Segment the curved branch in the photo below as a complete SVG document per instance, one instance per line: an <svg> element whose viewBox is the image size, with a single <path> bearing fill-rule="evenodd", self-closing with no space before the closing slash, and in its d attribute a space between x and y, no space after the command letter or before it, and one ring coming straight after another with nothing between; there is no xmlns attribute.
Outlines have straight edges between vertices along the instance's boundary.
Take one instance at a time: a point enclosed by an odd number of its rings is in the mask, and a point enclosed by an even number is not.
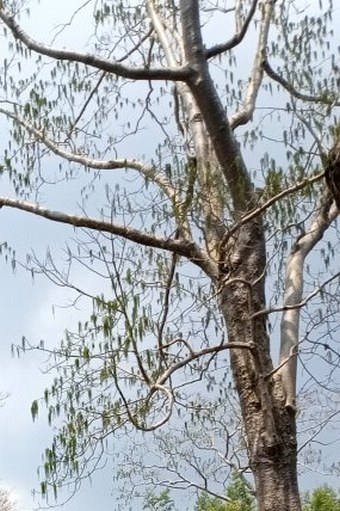
<svg viewBox="0 0 340 511"><path fill-rule="evenodd" d="M274 10L275 2L272 0L265 0L263 7L263 13L260 25L260 29L257 47L251 75L248 83L245 97L241 108L230 117L230 125L232 129L245 124L250 120L253 114L257 97L263 78L263 59L266 54L269 30L272 16Z"/></svg>
<svg viewBox="0 0 340 511"><path fill-rule="evenodd" d="M297 354L297 349L299 337L300 307L296 305L302 303L303 285L303 275L305 259L310 252L321 239L333 220L337 217L338 213L336 206L331 207L331 201L328 195L322 198L321 206L317 212L307 232L298 238L293 245L291 251L287 264L285 280L285 288L283 305L284 309L281 322L281 329L280 352L279 363L288 360L278 372L281 377L286 399L286 407L291 410L295 411L297 356L292 357L292 353Z"/></svg>
<svg viewBox="0 0 340 511"><path fill-rule="evenodd" d="M174 397L172 391L163 385L157 382L152 384L148 382L149 389L148 395L143 399L147 407L149 402L156 393L159 392L163 393L166 397L168 404L168 408L163 418L156 422L150 425L147 425L141 421L138 413L142 410L143 404L140 409L141 410L132 411L130 402L126 397L119 383L119 379L117 373L117 367L112 367L111 373L114 379L116 389L120 397L129 420L132 425L138 430L146 432L154 431L166 423L171 418L174 402Z"/></svg>
<svg viewBox="0 0 340 511"><path fill-rule="evenodd" d="M149 426L143 427L143 431L153 431L159 428L167 422L168 422L171 417L173 409L174 403L174 396L171 390L160 384L156 383L151 387L150 394L150 399L157 392L161 392L166 396L168 408L164 417L157 422Z"/></svg>
<svg viewBox="0 0 340 511"><path fill-rule="evenodd" d="M252 4L243 25L239 31L235 33L235 35L228 41L224 43L218 44L205 51L205 55L207 59L214 57L223 53L230 50L236 46L241 43L248 30L251 21L255 13L258 2L258 0L253 0Z"/></svg>
<svg viewBox="0 0 340 511"><path fill-rule="evenodd" d="M67 224L75 227L79 227L108 233L119 236L138 244L164 250L184 256L203 270L208 275L214 279L218 279L218 270L217 265L210 260L205 252L198 247L194 241L183 239L177 239L158 237L128 226L118 224L108 221L68 214L57 211L53 211L40 205L17 199L0 196L0 207L5 206L25 211L55 222Z"/></svg>
<svg viewBox="0 0 340 511"><path fill-rule="evenodd" d="M273 69L269 64L267 59L264 59L262 63L262 69L266 72L267 76L281 85L285 89L294 97L297 99L309 102L328 104L334 106L340 106L340 102L333 99L328 99L326 95L320 96L314 96L302 93L295 89L290 83L277 73Z"/></svg>
<svg viewBox="0 0 340 511"><path fill-rule="evenodd" d="M124 65L115 60L95 56L95 55L64 49L63 50L47 46L35 40L29 36L15 20L11 14L5 11L3 7L0 7L0 18L10 30L15 38L19 40L29 49L39 54L47 56L57 60L67 60L71 62L78 62L125 78L139 80L160 80L187 81L192 72L187 66L182 66L174 68L151 68L141 67L137 68Z"/></svg>
<svg viewBox="0 0 340 511"><path fill-rule="evenodd" d="M227 232L221 241L220 248L225 247L228 241L233 234L243 225L249 222L256 217L261 214L268 209L278 201L289 195L294 193L304 188L307 184L311 184L318 181L324 177L325 172L323 171L310 178L306 178L301 181L295 185L292 185L273 197L269 199L263 204L244 216L230 229Z"/></svg>
<svg viewBox="0 0 340 511"><path fill-rule="evenodd" d="M168 179L163 175L157 172L154 167L135 159L125 159L127 158L105 160L90 158L88 156L74 152L70 152L63 149L57 144L45 136L43 132L32 126L20 117L7 110L0 108L0 112L19 124L25 128L30 134L34 136L56 155L71 162L78 163L88 168L96 170L113 170L130 168L137 171L151 181L158 185L170 199L175 200L178 194Z"/></svg>
<svg viewBox="0 0 340 511"><path fill-rule="evenodd" d="M241 342L229 342L225 344L220 344L216 346L212 346L195 351L188 347L189 351L189 355L188 355L181 360L175 363L164 371L159 377L156 384L160 385L164 385L171 376L174 373L181 368L184 367L191 362L200 358L206 355L219 353L220 352L226 350L244 349L253 352L257 346L253 343L248 343L240 341ZM174 342L182 342L184 341L180 339ZM185 340L184 343L186 345ZM165 348L166 346L162 347Z"/></svg>

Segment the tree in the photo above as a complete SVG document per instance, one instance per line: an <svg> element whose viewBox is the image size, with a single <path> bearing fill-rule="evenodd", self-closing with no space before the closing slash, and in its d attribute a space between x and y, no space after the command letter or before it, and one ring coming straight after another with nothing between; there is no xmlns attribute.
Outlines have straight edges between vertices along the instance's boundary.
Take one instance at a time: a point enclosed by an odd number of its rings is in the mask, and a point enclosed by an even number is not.
<svg viewBox="0 0 340 511"><path fill-rule="evenodd" d="M3 511L15 511L16 507L16 506L12 499L11 500L10 493L6 490L4 489L0 489L0 510Z"/></svg>
<svg viewBox="0 0 340 511"><path fill-rule="evenodd" d="M340 500L335 491L331 488L327 486L323 486L315 489L311 494L307 494L304 499L303 511L337 511L340 507Z"/></svg>
<svg viewBox="0 0 340 511"><path fill-rule="evenodd" d="M75 6L75 15L57 31L50 44L34 38L25 27L21 2L1 1L0 15L9 50L3 60L1 113L10 127L10 141L3 154L2 173L12 184L13 195L0 196L0 205L71 226L80 233L74 248L68 243L63 267L50 252L44 262L33 256L28 263L33 273L43 273L56 284L73 290L75 297L89 300L93 308L87 321L80 321L78 331L69 333L55 353L58 376L44 395L50 423L65 417L51 447L46 451L43 490L81 479L97 467L111 437L131 431L156 432L177 416L182 423L183 442L194 441L185 458L200 482L187 484L215 495L210 483L217 470L204 473L204 458L191 456L197 444L190 423L206 428L212 421L228 441L225 453L215 447L208 432L200 439L199 449L212 448L226 472L248 467L253 474L259 510L301 510L297 479L296 384L298 357L311 378L304 379L298 403L302 412L316 380L323 384L315 399L326 398L328 407L314 417L301 445L309 445L336 411L333 380L339 350L334 335L338 328L339 304L338 300L339 272L333 257L338 234L332 228L338 212L323 179L325 168L332 193L336 193L337 124L336 113L339 106L339 69L332 29L332 1L302 9L299 2L260 0L230 3L191 0L95 2L90 16L91 1ZM52 209L39 203L39 192L68 178L69 189L82 168L85 172L121 171L120 177L104 177L103 194L97 191L94 214L84 212L93 184L81 181L82 207L77 215ZM78 21L86 36L86 50L65 49L68 28ZM76 283L73 269L76 264L97 276L97 291L88 289L86 279ZM169 469L178 473L178 462L169 451L178 452L178 445L168 441ZM233 389L226 365L227 353L240 408L234 405ZM278 364L271 357L270 348L280 351ZM34 418L40 408L37 400L31 407ZM319 361L315 377L311 353ZM47 170L58 163L56 174ZM233 415L224 413L231 405Z"/></svg>
<svg viewBox="0 0 340 511"><path fill-rule="evenodd" d="M159 495L155 495L152 493L148 493L144 501L143 509L153 511L174 511L173 502L170 497L169 490L163 490Z"/></svg>
<svg viewBox="0 0 340 511"><path fill-rule="evenodd" d="M200 496L197 502L196 507L197 511L251 511L255 510L254 503L254 499L251 494L248 484L236 474L234 474L234 480L228 487L226 493L226 501L213 497L209 497L205 492ZM340 501L335 490L326 485L315 488L312 493L307 492L302 498L303 504L303 511L338 511L340 505ZM158 497L152 494L148 495L145 505L145 509L155 509L158 504L159 511L166 511L169 504L172 505L168 492L165 491Z"/></svg>
<svg viewBox="0 0 340 511"><path fill-rule="evenodd" d="M226 493L226 503L215 497L214 498L210 497L205 493L199 497L197 504L197 511L255 511L254 498L251 494L249 487L245 480L241 478L238 474L234 474L233 481L228 487Z"/></svg>
<svg viewBox="0 0 340 511"><path fill-rule="evenodd" d="M226 493L224 501L216 497L210 497L206 492L199 496L195 508L196 511L255 511L254 502L254 498L251 494L249 486L245 480L241 478L238 474L233 474L233 482L229 484ZM145 499L143 509L148 509L158 511L174 511L174 503L171 499L168 490L165 490L157 496L152 492L147 495Z"/></svg>

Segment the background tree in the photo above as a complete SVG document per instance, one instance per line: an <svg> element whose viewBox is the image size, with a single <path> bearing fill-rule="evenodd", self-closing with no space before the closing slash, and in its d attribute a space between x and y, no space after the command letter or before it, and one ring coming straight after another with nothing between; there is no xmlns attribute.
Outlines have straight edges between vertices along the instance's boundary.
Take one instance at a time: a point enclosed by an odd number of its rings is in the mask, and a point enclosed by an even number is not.
<svg viewBox="0 0 340 511"><path fill-rule="evenodd" d="M205 493L199 497L196 506L197 511L252 511L256 509L254 505L254 499L251 493L249 486L243 479L236 475L233 482L229 485L226 492L227 502L215 497L210 497ZM315 488L311 493L309 492L303 495L303 511L338 511L340 503L337 493L333 488L326 485ZM152 509L160 511L167 511L167 509L173 509L173 503L169 497L169 493L165 490L158 497L154 495L150 494L145 501L145 509Z"/></svg>
<svg viewBox="0 0 340 511"><path fill-rule="evenodd" d="M153 511L174 511L174 503L169 494L169 490L164 490L158 495L156 495L151 492L146 495L144 502L143 509Z"/></svg>
<svg viewBox="0 0 340 511"><path fill-rule="evenodd" d="M299 442L308 446L337 412L335 370L339 355L337 340L339 270L333 258L339 240L333 227L338 211L322 180L325 166L331 190L334 195L334 156L337 145L336 111L339 105L339 72L337 43L332 38L332 1L302 9L300 3L269 0L228 3L193 0L93 2L75 5L75 13L47 44L35 38L24 27L23 2L1 1L0 17L9 49L2 62L2 95L0 112L10 127L10 139L3 155L2 174L13 195L0 196L0 204L68 225L80 232L74 243L68 243L62 266L49 251L44 262L33 255L27 263L33 273L44 273L56 284L72 290L77 305L86 300L92 305L87 320L80 320L77 331L69 331L51 361L58 373L52 386L44 394L49 421L61 425L50 448L46 450L42 491L80 480L95 471L110 448L109 439L128 438L126 449L134 442L130 431L155 432L151 441L160 442L168 456L165 469L174 474L181 487L201 489L216 497L215 480L225 487L228 473L249 467L254 479L259 510L301 510L297 479L296 384L298 356L306 372L299 398L299 409L305 425L311 408L310 396L317 381L322 387L312 402L317 410ZM67 29L79 21L87 42L87 48L67 50ZM182 447L169 435L166 443L156 430L168 424L167 435L176 421L181 422ZM65 189L78 205L78 215L54 210L52 204L65 202ZM153 485L160 467L154 453L142 461L150 466L142 475ZM94 290L85 279L77 280L77 266L97 277ZM118 177L97 178L108 170L121 172ZM48 207L40 204L53 183ZM235 406L229 362L239 403ZM36 418L40 403L34 401L31 414ZM72 181L80 175L79 194ZM121 465L121 476L126 475L126 458ZM271 353L279 352L279 363L274 363ZM176 482L167 480L164 486L173 487ZM203 431L198 437L191 425ZM319 405L326 398L327 410Z"/></svg>
<svg viewBox="0 0 340 511"><path fill-rule="evenodd" d="M12 498L11 500L10 493L6 490L1 488L0 491L0 510L3 511L15 511L16 507L16 505Z"/></svg>
<svg viewBox="0 0 340 511"><path fill-rule="evenodd" d="M327 486L317 488L310 494L305 495L304 499L303 511L338 511L340 508L340 499L335 490Z"/></svg>
<svg viewBox="0 0 340 511"><path fill-rule="evenodd" d="M197 511L255 511L256 509L253 495L251 493L248 483L242 478L238 474L234 474L233 478L233 482L229 484L226 493L227 502L224 502L217 498L210 497L205 493L199 497L196 507Z"/></svg>

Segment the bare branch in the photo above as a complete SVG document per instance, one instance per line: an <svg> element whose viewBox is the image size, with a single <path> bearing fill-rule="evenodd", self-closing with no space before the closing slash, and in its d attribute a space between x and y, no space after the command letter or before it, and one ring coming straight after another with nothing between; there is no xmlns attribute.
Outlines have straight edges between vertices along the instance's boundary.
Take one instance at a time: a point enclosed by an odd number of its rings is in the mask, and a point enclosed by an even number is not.
<svg viewBox="0 0 340 511"><path fill-rule="evenodd" d="M214 57L223 53L230 50L242 42L243 39L247 32L250 23L255 13L258 2L258 0L253 0L252 4L243 25L240 30L236 32L234 36L228 41L224 43L218 44L206 50L205 54L207 59ZM228 9L227 12L234 10L235 9Z"/></svg>
<svg viewBox="0 0 340 511"><path fill-rule="evenodd" d="M62 149L58 144L47 138L43 131L39 130L25 121L25 120L9 111L0 107L0 113L2 113L24 127L30 134L34 136L56 155L71 162L78 163L88 168L98 170L113 170L130 168L137 171L151 181L158 185L170 199L175 200L178 194L169 181L165 176L157 172L154 167L138 160L134 159L112 159L108 160L94 159L79 153L75 150L71 152Z"/></svg>
<svg viewBox="0 0 340 511"><path fill-rule="evenodd" d="M338 272L325 281L319 286L314 289L314 291L309 294L302 300L298 303L294 303L286 305L272 307L267 309L263 309L256 312L250 317L255 319L259 317L268 315L274 313L295 310L300 309L306 305L316 296L322 292L325 287L333 281L340 277L340 272Z"/></svg>
<svg viewBox="0 0 340 511"><path fill-rule="evenodd" d="M169 251L186 257L192 262L198 266L212 278L217 279L218 275L217 265L210 260L204 251L199 248L194 241L183 239L177 239L157 237L147 233L131 227L107 221L63 213L58 211L53 211L40 205L17 199L13 199L8 197L0 197L0 207L5 206L25 211L55 222L67 224L76 227L80 227L113 234L141 245L147 246Z"/></svg>
<svg viewBox="0 0 340 511"><path fill-rule="evenodd" d="M161 366L165 359L164 354L164 348L163 337L164 331L168 317L170 308L170 301L171 291L175 275L176 267L178 260L177 254L173 254L172 257L169 272L165 286L165 293L164 297L162 310L157 324L158 330L157 336L158 340L158 344L160 356L160 360L159 362Z"/></svg>
<svg viewBox="0 0 340 511"><path fill-rule="evenodd" d="M302 301L303 287L303 274L305 259L310 252L321 239L333 220L337 217L338 213L337 209L334 204L331 208L331 202L328 195L322 198L321 206L316 213L308 231L297 239L292 247L286 270L284 300L283 304L285 308L282 316L281 325L280 358L279 362L290 358L279 371L286 396L286 407L295 411L297 357L291 357L292 351L296 352L299 338L300 307L296 306ZM318 293L316 289L311 295ZM296 307L290 308L293 305Z"/></svg>
<svg viewBox="0 0 340 511"><path fill-rule="evenodd" d="M107 73L105 71L100 74L100 76L85 102L84 103L72 125L67 135L68 140L71 136L71 135L84 113L90 103L92 99L98 91L100 86L104 79Z"/></svg>
<svg viewBox="0 0 340 511"><path fill-rule="evenodd" d="M251 118L253 114L257 97L263 78L263 59L266 53L270 25L275 3L273 0L266 0L263 5L263 13L260 28L257 48L250 79L248 83L246 94L242 105L240 109L232 115L229 122L232 129L234 129L240 125L246 124Z"/></svg>
<svg viewBox="0 0 340 511"><path fill-rule="evenodd" d="M174 69L170 68L154 68L152 69L144 67L136 68L123 65L117 61L71 50L53 48L36 41L28 35L16 21L13 16L2 8L0 10L0 18L11 31L14 37L19 40L29 49L39 54L47 56L57 60L66 60L72 62L78 62L124 78L139 80L160 80L187 81L192 72L187 66L179 66Z"/></svg>
<svg viewBox="0 0 340 511"><path fill-rule="evenodd" d="M217 6L209 8L210 7L203 7L202 10L204 12L220 12L224 14L227 14L235 11L235 7L227 8L220 7L218 6Z"/></svg>
<svg viewBox="0 0 340 511"><path fill-rule="evenodd" d="M17 508L16 502L12 499L10 494L6 489L0 488L0 510L3 511L15 511Z"/></svg>
<svg viewBox="0 0 340 511"><path fill-rule="evenodd" d="M107 73L105 71L101 73L99 78L96 84L90 93L84 104L72 125L67 137L70 137L75 128L88 106L94 96L98 90ZM146 39L150 37L152 33L152 29L150 29L138 42L134 47L129 50L124 56L116 61L120 63L127 59L131 55L137 50Z"/></svg>
<svg viewBox="0 0 340 511"><path fill-rule="evenodd" d="M235 224L232 228L228 230L221 242L220 248L223 248L227 243L230 238L240 227L253 219L257 216L261 214L268 209L277 202L285 197L294 193L304 188L307 184L311 184L318 181L324 177L325 173L326 172L322 171L312 177L304 179L298 183L287 188L278 194L273 197L269 199L263 204L249 213L243 216L240 221Z"/></svg>
<svg viewBox="0 0 340 511"><path fill-rule="evenodd" d="M268 76L270 78L278 83L291 94L294 98L304 101L325 104L336 106L340 106L340 102L335 99L336 98L335 94L327 96L327 92L321 96L314 96L302 93L297 90L286 80L282 76L275 72L271 66L266 58L262 62L262 67Z"/></svg>

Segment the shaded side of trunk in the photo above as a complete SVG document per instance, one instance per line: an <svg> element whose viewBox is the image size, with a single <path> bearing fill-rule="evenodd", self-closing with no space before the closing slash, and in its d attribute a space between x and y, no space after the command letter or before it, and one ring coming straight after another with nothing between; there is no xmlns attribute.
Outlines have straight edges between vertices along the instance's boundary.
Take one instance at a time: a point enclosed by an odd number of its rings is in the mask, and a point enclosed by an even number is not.
<svg viewBox="0 0 340 511"><path fill-rule="evenodd" d="M262 459L256 462L251 462L251 467L254 475L257 498L260 511L273 511L277 510L284 511L301 511L301 505L297 481L296 460L296 448L289 445L283 445L283 448L277 452L275 456L266 456Z"/></svg>
<svg viewBox="0 0 340 511"><path fill-rule="evenodd" d="M260 511L301 511L301 506L298 488L296 464L297 452L295 416L285 405L285 395L280 377L273 371L265 315L254 317L254 314L265 307L264 281L265 277L265 247L262 222L259 218L242 227L225 254L225 266L230 272L221 276L220 289L221 307L226 323L229 342L246 342L253 346L251 350L232 350L230 354L233 373L240 402L245 428L246 442L250 467L254 475L257 498Z"/></svg>

